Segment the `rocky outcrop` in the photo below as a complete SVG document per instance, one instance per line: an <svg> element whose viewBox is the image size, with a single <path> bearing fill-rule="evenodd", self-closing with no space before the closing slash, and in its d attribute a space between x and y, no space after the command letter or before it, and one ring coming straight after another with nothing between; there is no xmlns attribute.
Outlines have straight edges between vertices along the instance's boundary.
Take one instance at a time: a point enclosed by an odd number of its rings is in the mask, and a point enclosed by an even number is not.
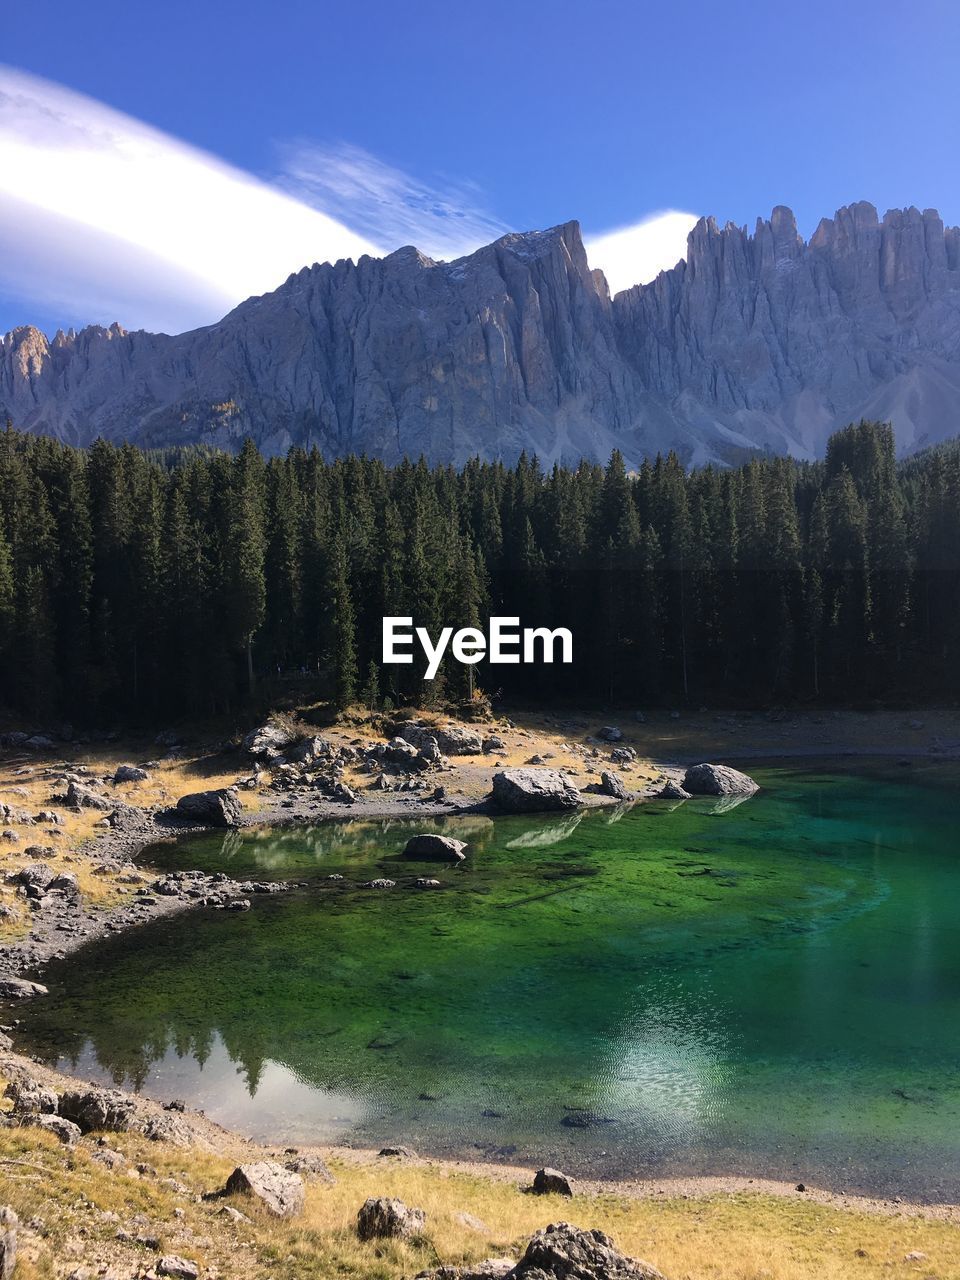
<svg viewBox="0 0 960 1280"><path fill-rule="evenodd" d="M585 1230L563 1222L547 1226L532 1237L520 1261L515 1263L500 1259L490 1259L480 1264L467 1264L461 1267L441 1267L420 1273L416 1280L664 1280L662 1274L650 1264L630 1258L620 1252L611 1238L599 1230Z"/></svg>
<svg viewBox="0 0 960 1280"><path fill-rule="evenodd" d="M728 766L706 763L701 763L688 768L683 778L682 789L691 796L747 796L756 792L760 787L749 776Z"/></svg>
<svg viewBox="0 0 960 1280"><path fill-rule="evenodd" d="M490 799L496 807L506 812L521 813L572 809L578 807L582 802L578 789L558 771L544 768L517 768L500 771L494 775Z"/></svg>
<svg viewBox="0 0 960 1280"><path fill-rule="evenodd" d="M456 863L464 861L466 844L453 838L431 833L415 835L407 841L403 853L404 857L417 860Z"/></svg>
<svg viewBox="0 0 960 1280"><path fill-rule="evenodd" d="M449 724L442 727L423 725L414 721L403 724L402 735L405 740L422 749L429 743L434 743L441 754L449 756L480 754L483 750L483 738L479 733L466 727Z"/></svg>
<svg viewBox="0 0 960 1280"><path fill-rule="evenodd" d="M420 1208L409 1208L399 1199L384 1197L367 1198L358 1212L357 1223L357 1235L362 1240L371 1240L381 1238L411 1238L422 1234L427 1216Z"/></svg>
<svg viewBox="0 0 960 1280"><path fill-rule="evenodd" d="M242 742L243 749L255 757L271 760L277 758L288 746L296 741L297 736L293 729L283 724L273 721L268 722L248 732Z"/></svg>
<svg viewBox="0 0 960 1280"><path fill-rule="evenodd" d="M183 795L178 801L176 808L178 815L198 824L219 827L232 827L237 825L242 815L242 807L238 797L232 789L220 789Z"/></svg>
<svg viewBox="0 0 960 1280"><path fill-rule="evenodd" d="M238 1166L229 1177L224 1189L226 1195L241 1194L256 1197L275 1217L288 1218L297 1216L303 1212L305 1201L303 1180L299 1174L274 1161L261 1161Z"/></svg>
<svg viewBox="0 0 960 1280"><path fill-rule="evenodd" d="M98 1131L126 1132L136 1127L137 1111L133 1099L118 1090L93 1089L65 1092L59 1098L59 1114L79 1126L83 1133Z"/></svg>
<svg viewBox="0 0 960 1280"><path fill-rule="evenodd" d="M529 1242L523 1256L510 1275L511 1280L664 1280L662 1274L648 1263L632 1259L620 1252L611 1238L600 1230L584 1230L570 1224L562 1222L550 1225L535 1234Z"/></svg>
<svg viewBox="0 0 960 1280"><path fill-rule="evenodd" d="M901 451L932 443L952 433L960 414L960 229L945 228L936 210L892 209L881 220L873 206L860 201L825 219L805 243L790 210L780 206L752 229L702 218L689 237L686 259L651 282L610 297L603 275L590 269L577 223L505 237L454 263L435 262L408 246L386 257L305 267L270 294L244 302L216 325L173 337L94 326L48 339L34 327L17 328L0 341L0 411L19 427L86 444L97 436L149 445L204 443L233 450L250 434L268 454L315 445L328 457L363 452L392 463L406 456L459 465L474 456L512 461L524 448L548 462L607 457L618 446L629 464L673 447L685 461L728 460L756 447L808 457L821 453L829 432L861 416L893 421Z"/></svg>

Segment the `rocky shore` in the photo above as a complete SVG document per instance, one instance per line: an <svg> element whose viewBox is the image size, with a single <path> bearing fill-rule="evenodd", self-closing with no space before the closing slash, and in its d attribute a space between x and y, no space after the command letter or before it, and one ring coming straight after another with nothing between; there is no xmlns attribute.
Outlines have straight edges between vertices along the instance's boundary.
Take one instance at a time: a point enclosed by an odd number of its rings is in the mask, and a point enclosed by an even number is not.
<svg viewBox="0 0 960 1280"><path fill-rule="evenodd" d="M309 734L282 722L270 721L248 732L240 746L239 762L251 765L230 786L184 793L175 804L133 805L117 794L117 783L147 780L150 767L122 764L110 776L96 775L68 760L45 767L57 806L101 815L82 850L94 875L111 875L132 889L126 901L111 909L86 904L73 877L50 864L55 848L38 844L24 850L36 859L7 877L27 899L31 916L28 936L0 945L0 998L17 999L34 994L45 965L86 943L199 905L229 910L247 910L252 895L303 887L301 882L237 881L225 875L186 871L158 876L136 861L151 844L211 830L291 826L395 817L433 819L468 812L538 812L649 799L682 780L683 770L656 770L637 779L632 790L616 770L634 767L638 752L619 743L620 731L607 725L596 738L574 748L599 772L599 781L579 789L569 770L549 768L550 758L535 751L519 767L498 768L510 755L503 733L457 725L435 726L414 721L385 741L344 740L344 735ZM37 814L54 833L62 815L58 807ZM13 806L3 804L0 816L9 826L19 816ZM24 735L6 735L8 749L29 746ZM57 745L44 735L33 748L48 754Z"/></svg>

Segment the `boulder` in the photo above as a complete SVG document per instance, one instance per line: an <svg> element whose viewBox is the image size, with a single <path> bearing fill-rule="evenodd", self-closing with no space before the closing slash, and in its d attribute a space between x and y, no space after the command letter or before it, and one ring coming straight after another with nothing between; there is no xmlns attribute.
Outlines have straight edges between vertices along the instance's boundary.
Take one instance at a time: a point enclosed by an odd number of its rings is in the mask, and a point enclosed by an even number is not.
<svg viewBox="0 0 960 1280"><path fill-rule="evenodd" d="M179 814L201 824L219 827L232 827L238 825L242 812L242 806L234 789L220 789L187 794L181 797L176 806Z"/></svg>
<svg viewBox="0 0 960 1280"><path fill-rule="evenodd" d="M47 885L47 892L58 892L71 899L77 899L81 896L78 878L75 873L68 871L61 871Z"/></svg>
<svg viewBox="0 0 960 1280"><path fill-rule="evenodd" d="M66 796L66 803L70 806L77 809L87 808L106 812L112 810L115 806L115 801L101 795L90 788L72 781L68 785Z"/></svg>
<svg viewBox="0 0 960 1280"><path fill-rule="evenodd" d="M378 1156L382 1158L411 1159L416 1159L416 1153L411 1149L405 1146L400 1145L398 1146L385 1146L379 1150Z"/></svg>
<svg viewBox="0 0 960 1280"><path fill-rule="evenodd" d="M59 1096L59 1114L78 1125L83 1133L99 1131L126 1132L136 1128L136 1106L132 1099L117 1090L91 1088L86 1090L68 1091Z"/></svg>
<svg viewBox="0 0 960 1280"><path fill-rule="evenodd" d="M160 1258L155 1269L158 1276L169 1277L179 1280L198 1280L200 1273L199 1265L195 1262L176 1255L165 1255Z"/></svg>
<svg viewBox="0 0 960 1280"><path fill-rule="evenodd" d="M657 794L657 798L672 800L683 800L691 798L690 793L674 781L667 781Z"/></svg>
<svg viewBox="0 0 960 1280"><path fill-rule="evenodd" d="M40 983L12 976L0 977L0 998L15 1000L25 999L48 994L48 989Z"/></svg>
<svg viewBox="0 0 960 1280"><path fill-rule="evenodd" d="M708 763L699 763L687 769L682 784L683 789L691 795L725 796L730 795L749 795L754 793L760 788L748 775L727 766Z"/></svg>
<svg viewBox="0 0 960 1280"><path fill-rule="evenodd" d="M601 740L609 742L619 742L623 736L622 730L615 726L608 725L601 728L597 735Z"/></svg>
<svg viewBox="0 0 960 1280"><path fill-rule="evenodd" d="M510 1273L511 1280L664 1280L662 1274L648 1263L632 1259L621 1253L611 1238L599 1230L584 1230L570 1224L563 1222L549 1225L531 1238L523 1256Z"/></svg>
<svg viewBox="0 0 960 1280"><path fill-rule="evenodd" d="M387 1197L376 1197L367 1199L358 1212L357 1221L357 1232L359 1239L364 1241L381 1238L397 1238L408 1239L420 1235L425 1227L426 1215L421 1208L408 1208L401 1200Z"/></svg>
<svg viewBox="0 0 960 1280"><path fill-rule="evenodd" d="M423 763L417 747L397 735L383 748L383 757L390 763L409 768L418 768Z"/></svg>
<svg viewBox="0 0 960 1280"><path fill-rule="evenodd" d="M81 1136L81 1131L78 1125L58 1115L52 1114L39 1113L25 1117L24 1123L44 1130L54 1135L64 1146L74 1146Z"/></svg>
<svg viewBox="0 0 960 1280"><path fill-rule="evenodd" d="M332 754L332 748L330 742L321 736L315 735L304 739L291 748L286 753L287 759L294 762L304 764L328 757Z"/></svg>
<svg viewBox="0 0 960 1280"><path fill-rule="evenodd" d="M507 812L520 813L570 809L578 807L582 803L580 794L576 787L558 771L544 768L515 768L501 771L494 775L491 800L499 808Z"/></svg>
<svg viewBox="0 0 960 1280"><path fill-rule="evenodd" d="M238 1166L228 1178L225 1188L225 1194L241 1194L254 1196L262 1202L270 1213L281 1218L291 1218L302 1213L305 1201L303 1180L299 1174L274 1161L261 1161Z"/></svg>
<svg viewBox="0 0 960 1280"><path fill-rule="evenodd" d="M296 740L297 734L291 729L279 723L270 721L248 732L242 743L243 748L253 756L274 759Z"/></svg>
<svg viewBox="0 0 960 1280"><path fill-rule="evenodd" d="M502 752L507 750L507 745L504 739L500 735L492 734L482 738L482 749L483 753L487 754L495 752Z"/></svg>
<svg viewBox="0 0 960 1280"><path fill-rule="evenodd" d="M147 770L131 764L122 764L117 767L113 777L114 784L123 783L139 782L147 780L149 776Z"/></svg>
<svg viewBox="0 0 960 1280"><path fill-rule="evenodd" d="M426 833L411 837L406 843L403 853L403 857L424 861L434 861L458 863L464 860L465 856L463 851L466 847L465 842L437 834Z"/></svg>
<svg viewBox="0 0 960 1280"><path fill-rule="evenodd" d="M10 878L12 882L18 884L27 889L35 889L43 893L55 877L56 873L48 864L41 862L29 864L13 873Z"/></svg>
<svg viewBox="0 0 960 1280"><path fill-rule="evenodd" d="M0 1208L0 1280L10 1280L15 1270L17 1254L17 1230L19 1223L17 1215L11 1206L5 1205Z"/></svg>
<svg viewBox="0 0 960 1280"><path fill-rule="evenodd" d="M483 740L480 734L474 730L451 724L442 727L422 725L412 720L403 726L403 737L417 747L421 747L428 741L433 741L441 753L447 756L481 754L483 749Z"/></svg>
<svg viewBox="0 0 960 1280"><path fill-rule="evenodd" d="M535 1194L557 1194L567 1196L573 1196L571 1184L567 1177L560 1171L546 1166L536 1172L532 1188Z"/></svg>
<svg viewBox="0 0 960 1280"><path fill-rule="evenodd" d="M621 800L627 799L629 794L618 774L612 771L603 771L601 774L600 793Z"/></svg>

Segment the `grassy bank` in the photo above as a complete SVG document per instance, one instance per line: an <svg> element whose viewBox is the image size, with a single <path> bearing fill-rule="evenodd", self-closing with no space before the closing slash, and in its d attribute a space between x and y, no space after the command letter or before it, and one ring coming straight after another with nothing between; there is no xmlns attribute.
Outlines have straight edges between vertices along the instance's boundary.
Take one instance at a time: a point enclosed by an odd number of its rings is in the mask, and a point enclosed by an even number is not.
<svg viewBox="0 0 960 1280"><path fill-rule="evenodd" d="M573 1199L527 1196L515 1181L418 1161L409 1164L352 1155L330 1160L336 1183L308 1182L306 1213L294 1222L280 1223L239 1197L229 1201L250 1218L239 1222L223 1212L223 1201L202 1201L199 1196L222 1185L238 1158L251 1158L250 1150L189 1151L123 1135L108 1135L109 1146L124 1157L111 1170L99 1161L96 1137L85 1138L69 1153L47 1134L23 1128L0 1131L0 1200L13 1204L20 1217L20 1280L47 1280L61 1276L132 1276L147 1271L161 1251L195 1260L206 1276L294 1279L333 1276L398 1280L431 1265L519 1255L528 1236L550 1221L564 1220L608 1231L624 1251L653 1263L671 1280L867 1280L901 1274L946 1278L960 1275L960 1225L954 1220L901 1207L893 1212L871 1212L812 1201L802 1195L665 1193L576 1195ZM393 1195L427 1210L427 1237L422 1243L359 1243L354 1230L357 1208L371 1195ZM466 1226L462 1214L477 1219Z"/></svg>

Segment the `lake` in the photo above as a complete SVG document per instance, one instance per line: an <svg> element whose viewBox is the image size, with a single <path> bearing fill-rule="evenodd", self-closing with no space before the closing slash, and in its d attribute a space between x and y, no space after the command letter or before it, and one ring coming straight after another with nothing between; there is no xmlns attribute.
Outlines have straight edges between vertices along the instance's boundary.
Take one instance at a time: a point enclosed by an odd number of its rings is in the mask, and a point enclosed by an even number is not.
<svg viewBox="0 0 960 1280"><path fill-rule="evenodd" d="M427 1153L556 1165L574 1174L608 1176L733 1173L779 1177L842 1189L956 1202L960 1197L960 795L955 766L843 761L762 766L751 770L764 790L737 806L701 800L554 816L368 822L210 835L156 846L142 855L153 866L225 870L232 878L296 878L308 887L255 900L246 914L199 909L91 945L47 970L50 997L24 1006L16 1045L65 1070L199 1107L223 1124L272 1143L405 1143ZM466 861L456 869L399 859L410 833L439 830L470 842ZM376 875L399 880L390 892L355 887ZM413 889L415 875L437 876L440 889Z"/></svg>

